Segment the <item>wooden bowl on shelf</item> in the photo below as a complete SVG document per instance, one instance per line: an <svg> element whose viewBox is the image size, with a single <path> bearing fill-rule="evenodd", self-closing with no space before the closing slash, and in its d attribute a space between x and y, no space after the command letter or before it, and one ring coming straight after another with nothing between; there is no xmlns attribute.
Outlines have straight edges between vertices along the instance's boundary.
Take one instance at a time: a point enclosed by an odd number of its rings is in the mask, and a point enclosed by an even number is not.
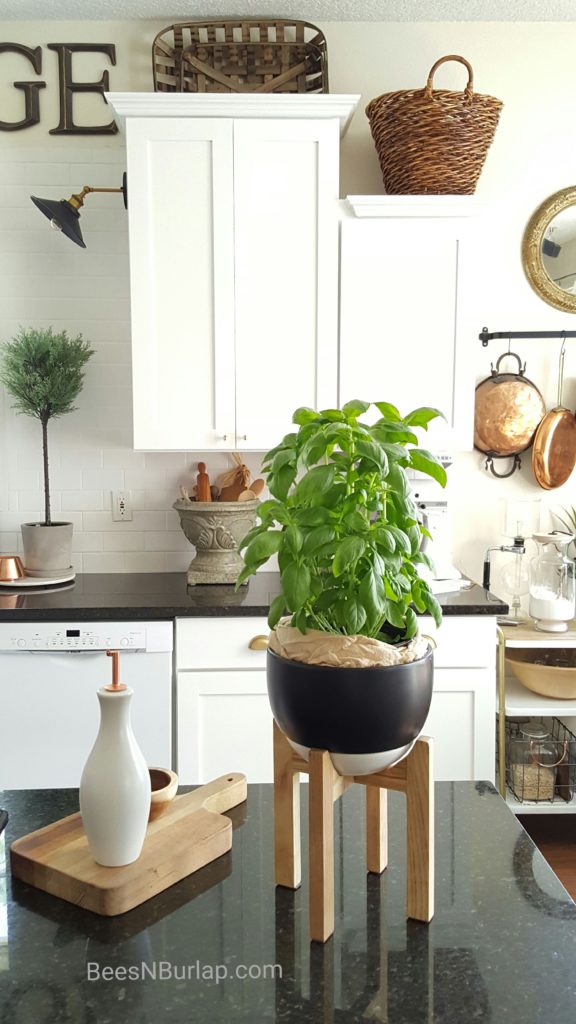
<svg viewBox="0 0 576 1024"><path fill-rule="evenodd" d="M528 689L546 697L558 699L576 699L576 648L545 648L539 649L509 649L506 653L506 659L519 681Z"/></svg>
<svg viewBox="0 0 576 1024"><path fill-rule="evenodd" d="M149 768L152 792L151 795L151 804L149 820L152 820L159 816L168 806L171 800L175 797L178 787L178 776L171 769L155 768Z"/></svg>

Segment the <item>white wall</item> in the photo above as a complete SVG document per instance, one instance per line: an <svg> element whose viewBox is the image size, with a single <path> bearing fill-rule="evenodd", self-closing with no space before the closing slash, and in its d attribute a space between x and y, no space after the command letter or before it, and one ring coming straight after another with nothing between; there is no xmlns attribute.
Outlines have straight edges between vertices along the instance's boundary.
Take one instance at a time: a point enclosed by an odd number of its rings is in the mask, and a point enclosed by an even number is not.
<svg viewBox="0 0 576 1024"><path fill-rule="evenodd" d="M19 325L52 324L81 332L97 346L77 412L52 426L55 504L76 524L77 566L87 571L183 568L188 558L171 505L179 480L189 478L189 466L199 455L133 453L130 448L129 320L126 223L118 197L92 197L81 220L89 248L84 252L48 230L27 198L32 193L60 198L85 183L117 183L123 164L122 137L60 138L47 135L57 121L56 55L45 49L41 125L22 132L2 133L0 152L0 341L10 337ZM555 23L328 23L323 26L328 42L331 92L362 92L362 100L342 148L342 194L383 192L378 164L363 108L372 97L386 91L423 85L431 65L442 53L461 53L473 63L477 91L492 93L505 101L501 122L477 190L478 198L489 206L481 227L494 241L489 264L478 283L483 299L483 324L491 330L576 329L575 318L546 305L529 289L520 264L520 242L526 220L546 195L574 183L576 151L572 112L575 89L576 22ZM486 475L479 452L457 456L451 475L455 560L469 574L478 577L484 548L504 540L502 507L505 497L541 498L545 508L576 503L574 483L548 494L535 486L527 453L520 473L501 483ZM165 22L0 23L0 37L33 45L62 40L116 42L118 66L110 69L111 89L151 89L150 43ZM38 435L35 422L12 416L5 404L0 442L0 547L13 547L19 522L40 514ZM550 408L555 404L558 342L525 342L514 347L527 362L527 374L539 385ZM113 526L107 507L110 487L132 487L138 512L132 525ZM468 339L470 360L480 380L505 346L482 348L475 334ZM0 57L0 87L4 104L9 81L32 78L22 58ZM576 406L576 344L568 342L564 403ZM456 64L438 72L438 87L459 88L465 71ZM99 55L77 61L81 77L98 77L107 60ZM101 119L100 102L88 97L77 100L91 116ZM391 338L391 359L396 358L396 339ZM379 392L371 397L394 400L394 396Z"/></svg>

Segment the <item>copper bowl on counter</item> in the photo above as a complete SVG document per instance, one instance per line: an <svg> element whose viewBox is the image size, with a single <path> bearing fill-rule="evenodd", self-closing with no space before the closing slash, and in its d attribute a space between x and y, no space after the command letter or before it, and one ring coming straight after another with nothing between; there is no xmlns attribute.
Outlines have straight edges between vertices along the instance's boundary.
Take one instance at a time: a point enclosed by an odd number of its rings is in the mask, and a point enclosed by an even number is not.
<svg viewBox="0 0 576 1024"><path fill-rule="evenodd" d="M16 555L0 555L0 581L9 582L17 581L25 576L25 571L20 557Z"/></svg>

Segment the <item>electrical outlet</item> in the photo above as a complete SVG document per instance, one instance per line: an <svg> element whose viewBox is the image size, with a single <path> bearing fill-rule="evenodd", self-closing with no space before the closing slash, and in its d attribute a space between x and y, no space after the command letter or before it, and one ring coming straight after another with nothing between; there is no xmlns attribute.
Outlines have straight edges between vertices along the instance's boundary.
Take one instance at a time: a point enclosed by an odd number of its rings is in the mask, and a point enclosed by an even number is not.
<svg viewBox="0 0 576 1024"><path fill-rule="evenodd" d="M131 491L111 491L112 507L112 517L113 521L131 521L133 517L132 513L131 496Z"/></svg>

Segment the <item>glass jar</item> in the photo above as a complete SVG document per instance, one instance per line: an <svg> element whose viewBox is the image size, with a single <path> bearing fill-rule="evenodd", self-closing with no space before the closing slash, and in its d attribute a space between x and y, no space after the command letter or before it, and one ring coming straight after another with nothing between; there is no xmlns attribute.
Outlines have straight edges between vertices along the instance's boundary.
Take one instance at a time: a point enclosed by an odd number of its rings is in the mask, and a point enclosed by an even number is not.
<svg viewBox="0 0 576 1024"><path fill-rule="evenodd" d="M531 561L529 583L529 613L535 621L535 627L542 631L563 632L567 630L568 624L575 614L575 585L574 562L566 556L566 549L573 539L571 534L535 534L534 538L540 546L539 554Z"/></svg>

